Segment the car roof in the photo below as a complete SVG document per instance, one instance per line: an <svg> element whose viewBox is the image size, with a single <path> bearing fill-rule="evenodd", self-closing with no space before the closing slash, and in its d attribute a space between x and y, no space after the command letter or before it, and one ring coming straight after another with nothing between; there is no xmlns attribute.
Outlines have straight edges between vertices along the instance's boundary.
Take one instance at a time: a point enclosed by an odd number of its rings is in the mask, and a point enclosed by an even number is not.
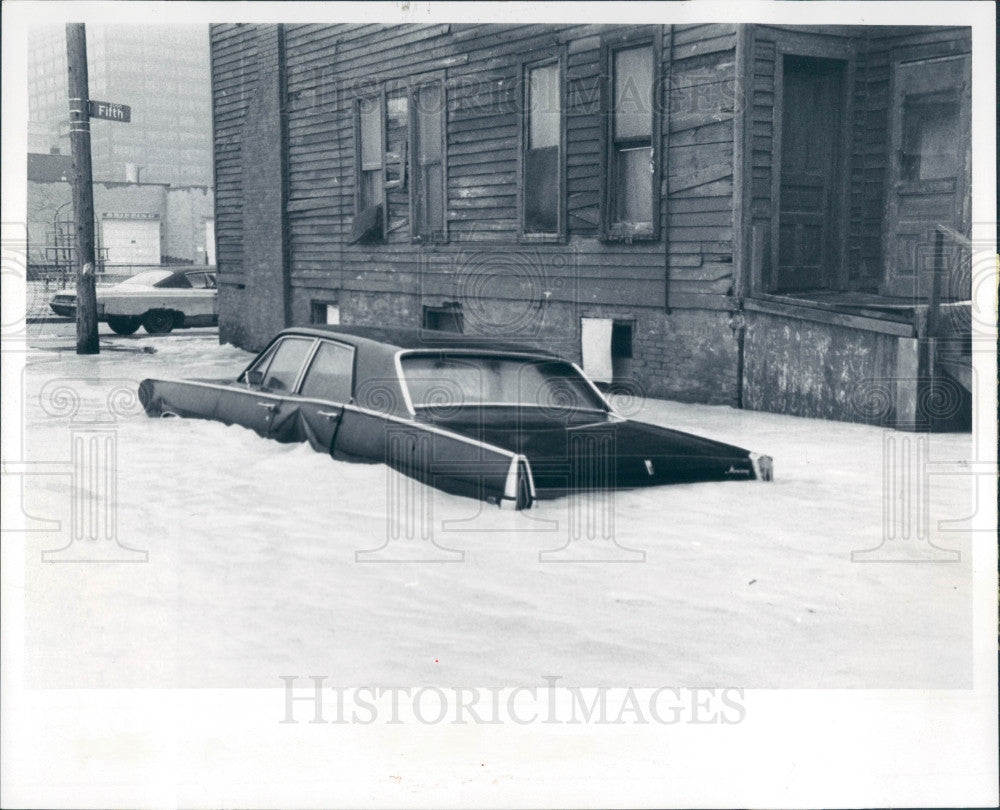
<svg viewBox="0 0 1000 810"><path fill-rule="evenodd" d="M557 355L537 348L496 340L488 336L467 335L426 329L392 328L361 326L327 325L309 325L285 329L281 334L305 334L335 338L359 347L374 348L373 344L400 350L439 350L443 349L458 350L474 350L486 352L510 352L525 353L542 357L556 359Z"/></svg>

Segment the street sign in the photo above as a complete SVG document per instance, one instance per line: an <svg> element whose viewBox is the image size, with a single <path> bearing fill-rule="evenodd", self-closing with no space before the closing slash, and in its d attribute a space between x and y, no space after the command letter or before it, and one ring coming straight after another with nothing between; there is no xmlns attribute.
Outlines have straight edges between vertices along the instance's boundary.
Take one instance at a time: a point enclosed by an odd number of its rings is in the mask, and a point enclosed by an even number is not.
<svg viewBox="0 0 1000 810"><path fill-rule="evenodd" d="M103 101L89 100L89 117L94 118L116 121L124 123L129 123L131 119L131 108L127 105Z"/></svg>

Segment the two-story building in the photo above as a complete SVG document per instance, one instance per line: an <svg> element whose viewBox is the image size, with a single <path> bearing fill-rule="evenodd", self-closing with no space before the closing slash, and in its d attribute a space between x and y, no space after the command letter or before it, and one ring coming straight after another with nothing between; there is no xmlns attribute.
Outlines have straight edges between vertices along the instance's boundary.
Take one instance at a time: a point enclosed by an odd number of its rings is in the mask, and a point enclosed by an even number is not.
<svg viewBox="0 0 1000 810"><path fill-rule="evenodd" d="M211 26L217 250L221 339L256 349L285 324L329 321L451 329L551 348L580 362L598 380L655 396L878 424L962 426L970 415L968 349L970 280L965 242L970 232L970 28L737 25L217 25Z"/></svg>

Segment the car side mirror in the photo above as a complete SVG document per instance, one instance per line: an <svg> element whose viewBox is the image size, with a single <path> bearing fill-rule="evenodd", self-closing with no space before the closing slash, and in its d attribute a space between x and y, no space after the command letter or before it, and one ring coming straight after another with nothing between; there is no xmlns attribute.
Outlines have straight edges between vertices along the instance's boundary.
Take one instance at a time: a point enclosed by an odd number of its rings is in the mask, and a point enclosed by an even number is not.
<svg viewBox="0 0 1000 810"><path fill-rule="evenodd" d="M260 387L263 381L264 373L259 370L251 370L246 373L246 382L252 387Z"/></svg>

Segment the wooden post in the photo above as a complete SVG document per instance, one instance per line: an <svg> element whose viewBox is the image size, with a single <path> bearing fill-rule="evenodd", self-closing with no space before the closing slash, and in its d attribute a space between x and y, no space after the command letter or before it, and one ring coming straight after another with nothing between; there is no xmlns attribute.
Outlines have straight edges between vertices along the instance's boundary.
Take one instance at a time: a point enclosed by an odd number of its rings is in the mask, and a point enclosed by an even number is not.
<svg viewBox="0 0 1000 810"><path fill-rule="evenodd" d="M76 267L76 354L99 354L99 347L94 269L95 265L94 209L93 198L89 107L89 89L85 25L81 23L67 23L66 28L70 137L73 166L73 190Z"/></svg>

